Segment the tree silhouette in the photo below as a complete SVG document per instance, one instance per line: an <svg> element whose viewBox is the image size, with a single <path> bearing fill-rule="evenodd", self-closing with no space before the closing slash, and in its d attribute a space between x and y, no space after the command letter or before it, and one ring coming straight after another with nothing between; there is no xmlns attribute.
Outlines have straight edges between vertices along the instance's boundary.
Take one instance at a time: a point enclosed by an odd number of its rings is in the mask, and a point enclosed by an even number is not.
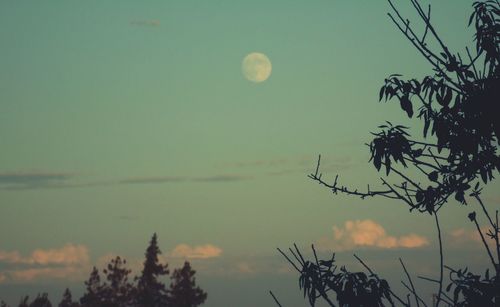
<svg viewBox="0 0 500 307"><path fill-rule="evenodd" d="M475 27L475 55L466 47L466 56L450 51L431 23L431 5L424 10L419 0L408 0L425 26L418 34L408 19L404 18L392 0L388 0L391 10L389 18L432 67L432 74L420 79L405 79L399 74L388 76L380 90L379 101L398 101L401 108L410 119L415 115L423 123L422 137L412 138L408 127L387 122L379 127L381 131L373 134L374 138L369 145L372 162L377 171L384 170L385 176L380 178L380 188L363 191L341 185L336 177L332 183L323 180L320 170L321 156L318 160L316 171L308 177L329 189L335 194L341 193L362 198L377 197L400 200L408 206L410 211L426 212L433 217L436 225L440 256L440 272L438 280L423 278L438 284L436 307L442 303L454 306L500 306L500 255L498 211L493 215L489 212L481 197L482 188L493 180L495 172L500 172L500 157L498 151L500 140L500 5L497 0L475 1L469 23ZM356 257L368 271L370 278L362 273L350 273L343 269L337 274L333 258L328 262L318 260L313 246L314 261L306 261L297 247L289 250L293 258L279 250L300 274L300 285L312 306L320 296L331 306L336 306L327 293L333 291L340 306L379 306L383 299L387 304L394 305L392 299L405 306L411 306L410 301L401 299L360 259ZM440 209L453 199L463 205L474 200L489 229L485 232L481 228L475 210L467 216L475 224L493 268L493 273L486 271L483 277L466 270L457 270L445 266L439 217ZM410 275L401 261L408 283L402 282L414 299L416 305L425 304L416 292ZM444 268L449 270L450 282L444 290ZM337 282L345 276L351 278L340 287ZM493 252L487 243L488 239L494 243ZM368 294L373 297L364 301ZM430 46L437 46L434 51Z"/></svg>
<svg viewBox="0 0 500 307"><path fill-rule="evenodd" d="M18 307L52 307L52 305L49 299L48 300L48 296L47 292L42 294L38 294L36 298L30 303L29 302L29 296L26 296L22 297L18 305ZM4 302L2 300L0 306L3 307L8 307L8 305Z"/></svg>
<svg viewBox="0 0 500 307"><path fill-rule="evenodd" d="M73 301L71 291L68 289L70 288L66 288L63 294L63 295L62 299L58 306L59 307L78 307L81 305L76 302Z"/></svg>
<svg viewBox="0 0 500 307"><path fill-rule="evenodd" d="M201 305L205 301L207 297L207 293L200 289L196 284L194 274L195 276L195 271L191 267L189 262L185 261L184 265L182 268L174 270L172 277L172 282L170 286L170 296L171 305L177 307L195 307Z"/></svg>
<svg viewBox="0 0 500 307"><path fill-rule="evenodd" d="M88 280L84 282L86 287L86 291L80 299L80 303L84 306L93 307L98 307L101 302L100 294L102 286L98 269L95 267L93 267Z"/></svg>
<svg viewBox="0 0 500 307"><path fill-rule="evenodd" d="M120 255L111 260L107 267L103 272L106 276L107 281L102 286L100 290L101 301L103 306L127 306L131 304L132 285L128 281L128 276L132 270L125 268L126 260L121 258Z"/></svg>
<svg viewBox="0 0 500 307"><path fill-rule="evenodd" d="M207 298L207 294L195 284L195 272L187 261L183 267L174 271L171 286L168 290L161 279L169 274L168 265L160 263L159 257L161 253L155 232L152 237L145 253L145 259L143 269L140 276L134 278L132 282L128 282L131 270L126 267L126 260L118 256L112 259L102 271L105 278L102 282L99 270L94 266L88 279L84 282L85 290L78 303L73 301L71 291L66 287L58 307L194 307L203 304ZM28 296L22 297L17 307L52 307L47 294L45 293L36 297L30 304ZM0 307L9 307L4 301L0 300Z"/></svg>
<svg viewBox="0 0 500 307"><path fill-rule="evenodd" d="M161 251L158 246L156 232L151 239L150 243L145 253L145 260L141 276L137 277L136 301L141 306L149 306L153 307L166 305L168 300L165 284L160 281L161 277L169 274L168 265L160 263L158 258L161 253Z"/></svg>

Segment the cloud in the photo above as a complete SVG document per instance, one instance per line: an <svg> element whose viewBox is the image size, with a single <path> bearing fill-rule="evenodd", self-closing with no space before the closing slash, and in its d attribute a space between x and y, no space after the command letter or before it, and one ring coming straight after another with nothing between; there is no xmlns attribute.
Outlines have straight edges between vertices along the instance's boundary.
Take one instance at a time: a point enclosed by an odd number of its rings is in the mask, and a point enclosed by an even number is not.
<svg viewBox="0 0 500 307"><path fill-rule="evenodd" d="M158 20L152 19L154 20L135 20L130 22L130 25L135 26L143 26L156 27L160 26L160 21Z"/></svg>
<svg viewBox="0 0 500 307"><path fill-rule="evenodd" d="M333 226L333 237L326 238L322 238L317 242L318 249L325 250L344 251L362 247L378 248L382 249L403 248L418 248L429 244L428 239L422 236L411 234L399 237L388 235L383 227L379 224L371 220L367 219L363 220L346 221L343 227Z"/></svg>
<svg viewBox="0 0 500 307"><path fill-rule="evenodd" d="M226 174L221 175L203 176L194 177L174 176L160 176L128 178L120 180L116 183L121 184L158 184L165 183L188 182L230 182L246 180L251 179L252 177L240 175Z"/></svg>
<svg viewBox="0 0 500 307"><path fill-rule="evenodd" d="M236 263L236 269L238 273L243 274L252 274L256 273L256 270L249 262L243 261L241 262Z"/></svg>
<svg viewBox="0 0 500 307"><path fill-rule="evenodd" d="M32 252L30 256L22 257L19 252L15 251L12 252L0 251L0 262L4 262L12 264L28 264L49 265L53 264L62 265L72 265L84 263L89 263L89 255L87 247L83 245L66 244L66 245L58 249L37 249Z"/></svg>
<svg viewBox="0 0 500 307"><path fill-rule="evenodd" d="M185 177L167 176L161 176L157 177L149 177L127 178L119 181L118 183L121 184L147 184L164 183L179 182L184 181L187 179Z"/></svg>
<svg viewBox="0 0 500 307"><path fill-rule="evenodd" d="M58 279L75 280L73 281L81 280L85 275L83 274L87 273L88 269L78 266L65 266L63 267L50 267L36 268L20 269L7 272L10 280L17 282L29 282L33 281L37 279Z"/></svg>
<svg viewBox="0 0 500 307"><path fill-rule="evenodd" d="M453 230L448 233L448 239L445 243L449 242L451 245L451 247L477 250L479 248L484 248L484 243L483 243L480 235L476 229L472 229L468 230L463 228L458 228ZM481 228L484 238L490 249L495 250L495 241L491 237L487 235L491 230L486 226Z"/></svg>
<svg viewBox="0 0 500 307"><path fill-rule="evenodd" d="M23 256L17 251L0 251L0 261L9 265L7 270L0 272L0 282L5 282L9 281L16 282L29 282L38 279L63 279L80 280L88 273L90 266L90 258L87 246L73 244L69 243L60 248L48 249L36 249L28 256Z"/></svg>
<svg viewBox="0 0 500 307"><path fill-rule="evenodd" d="M178 244L169 254L170 257L175 258L199 259L205 259L219 257L222 253L222 249L214 245L208 244L197 246L192 247L186 244Z"/></svg>
<svg viewBox="0 0 500 307"><path fill-rule="evenodd" d="M199 182L230 182L246 180L250 179L253 177L238 175L214 175L216 176L200 177L196 177L191 179L192 181Z"/></svg>
<svg viewBox="0 0 500 307"><path fill-rule="evenodd" d="M23 172L14 172L12 173L0 173L0 187L4 189L13 188L33 188L42 187L60 184L64 183L71 179L74 175L66 173Z"/></svg>

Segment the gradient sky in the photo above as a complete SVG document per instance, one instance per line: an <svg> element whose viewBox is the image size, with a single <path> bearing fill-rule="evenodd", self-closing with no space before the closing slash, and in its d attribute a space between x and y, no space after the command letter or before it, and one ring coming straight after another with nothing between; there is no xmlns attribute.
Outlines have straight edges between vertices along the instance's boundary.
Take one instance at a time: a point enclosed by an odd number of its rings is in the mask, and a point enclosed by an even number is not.
<svg viewBox="0 0 500 307"><path fill-rule="evenodd" d="M15 302L22 293L33 295L47 288L55 302L60 298L63 286L70 285L74 293L80 294L91 264L101 264L112 255L122 255L132 263L139 263L152 233L157 231L161 248L173 268L186 258L193 262L201 286L209 292L206 306L274 306L266 290L274 290L287 306L304 306L296 280L275 248L316 243L340 250L341 260L356 267L350 256L357 246L345 238L334 240L333 226L340 231L379 233L383 240L401 240L413 234L428 241L415 248L400 246L389 248L382 243L361 250L361 254L378 265L374 268L398 279L397 257L404 256L412 270L434 275L437 267L435 232L429 215L412 213L401 203L377 199L363 200L335 195L306 178L314 170L317 154L323 155L323 172L332 178L339 172L341 181L362 188L380 176L367 162L370 154L364 144L370 140L370 132L386 120L418 127L417 120L408 121L396 104L377 104L378 90L387 74L396 73L420 77L429 72L429 67L385 16L389 8L385 1L296 0L280 1L179 0L159 1L106 0L0 1L0 297ZM471 1L446 0L433 3L433 16L438 30L454 50L464 52L464 41L471 45L471 32L466 27ZM473 252L477 247L465 217L471 209L451 204L441 219L451 247L463 251L462 256L450 257L451 264L472 258L479 267L486 258ZM258 84L247 81L241 73L241 61L250 52L263 52L272 60L273 70L270 79ZM485 192L486 200L498 208L500 204L500 185L495 180ZM67 255L62 261L33 260L36 248L43 255ZM403 11L413 18L408 1L397 1Z"/></svg>

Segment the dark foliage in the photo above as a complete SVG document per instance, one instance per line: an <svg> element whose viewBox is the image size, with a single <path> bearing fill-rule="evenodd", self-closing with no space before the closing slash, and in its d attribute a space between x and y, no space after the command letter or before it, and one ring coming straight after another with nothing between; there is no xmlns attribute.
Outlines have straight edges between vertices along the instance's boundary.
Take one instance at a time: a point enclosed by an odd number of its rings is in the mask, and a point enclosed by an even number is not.
<svg viewBox="0 0 500 307"><path fill-rule="evenodd" d="M379 101L397 101L405 115L410 118L415 117L423 123L422 137L416 138L411 137L408 127L387 122L379 127L381 132L372 133L374 137L369 146L372 162L377 171L384 170L385 176L380 178L382 187L374 190L360 191L338 184L338 175L332 184L324 181L320 172L320 158L315 173L308 176L331 191L364 198L376 196L399 200L406 204L410 211L426 212L433 216L436 224L440 255L440 280L424 278L438 284L436 305L445 304L452 306L500 306L500 255L498 211L492 216L480 197L483 186L491 182L500 170L500 99L500 3L496 0L475 1L469 23L475 30L475 53L466 48L466 56L450 51L431 23L431 7L424 9L418 0L408 0L425 26L421 34L417 34L410 21L402 16L392 0L388 0L392 12L387 14L401 32L432 67L432 74L420 79L405 79L402 75L394 74L385 79L379 93ZM374 275L370 268L357 258L372 275L367 276L362 273L350 273L344 269L337 273L333 262L317 261L310 262L304 260L299 250L289 250L295 261L279 250L300 273L300 285L312 306L320 296L331 306L336 306L327 292L334 292L339 306L379 306L384 298L387 304L393 304L391 297L404 306L411 306L410 299L402 300L392 292L387 284ZM450 267L450 284L443 290L444 257L438 213L445 204L453 200L466 206L468 198L475 200L488 225L488 231L484 233L478 222L476 212L469 213L469 218L475 225L494 270L492 274L487 271L483 277L466 270L455 270ZM403 282L417 306L426 304L417 294L410 276L401 260L409 285ZM334 281L350 280L338 288ZM388 176L397 178L395 183L389 181ZM366 295L372 295L371 299L365 301ZM436 45L438 50L429 49ZM493 249L487 244L492 241Z"/></svg>
<svg viewBox="0 0 500 307"><path fill-rule="evenodd" d="M191 268L190 263L186 261L183 267L179 269L174 270L172 277L172 282L170 286L170 294L171 292L170 302L171 306L180 307L195 307L200 305L204 303L207 297L207 293L203 291L200 287L196 286L195 277L195 271Z"/></svg>
<svg viewBox="0 0 500 307"><path fill-rule="evenodd" d="M157 243L157 236L154 234L146 251L144 265L141 276L137 278L136 300L138 305L143 306L149 306L153 307L160 306L164 306L167 304L168 296L165 284L160 281L161 277L169 274L168 265L159 263L158 257L161 253Z"/></svg>
<svg viewBox="0 0 500 307"><path fill-rule="evenodd" d="M71 291L68 289L70 288L66 288L63 294L63 295L62 299L58 306L59 307L78 307L81 305L76 302L73 301Z"/></svg>

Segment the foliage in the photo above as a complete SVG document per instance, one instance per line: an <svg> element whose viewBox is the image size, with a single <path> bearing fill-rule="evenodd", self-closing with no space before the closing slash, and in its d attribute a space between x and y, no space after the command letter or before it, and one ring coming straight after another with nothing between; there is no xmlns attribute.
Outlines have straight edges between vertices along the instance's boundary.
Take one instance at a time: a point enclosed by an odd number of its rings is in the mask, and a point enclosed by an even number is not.
<svg viewBox="0 0 500 307"><path fill-rule="evenodd" d="M63 294L63 295L62 299L58 306L59 307L78 307L81 305L76 302L73 301L71 291L68 289L70 288L66 288Z"/></svg>
<svg viewBox="0 0 500 307"><path fill-rule="evenodd" d="M432 73L420 79L405 79L402 75L394 74L385 79L379 93L379 101L397 101L407 117L415 117L423 123L422 136L415 138L410 135L408 127L387 122L379 127L381 132L372 133L374 137L369 146L373 166L379 171L383 169L386 176L380 178L382 187L374 190L369 187L366 193L338 184L338 175L332 184L324 181L320 172L320 156L315 173L308 176L333 192L362 197L382 197L399 200L406 204L411 211L425 212L433 216L436 224L440 255L440 279L431 281L438 283L437 306L441 303L456 306L500 306L500 255L498 211L492 216L481 199L482 187L491 182L500 170L500 155L497 148L500 143L500 28L500 3L495 0L475 1L469 23L475 30L475 54L465 47L466 57L450 51L431 23L431 6L424 10L419 0L408 0L425 26L422 33L418 34L408 19L404 18L392 0L388 0L392 12L387 14L401 32L432 67ZM465 270L450 269L450 283L445 291L453 291L452 298L443 291L443 276L444 262L441 233L438 215L441 208L453 199L464 205L468 205L468 198L474 200L487 221L489 231L485 234L479 224L474 211L468 217L475 225L495 273L490 277L488 270L484 277ZM335 306L327 294L329 290L333 291L340 306L344 304L343 297L346 292L351 296L350 304L359 305L353 298L361 299L365 292L376 295L367 306L385 299L392 305L391 296L405 306L411 306L410 300L404 301L397 296L384 283L383 292L371 287L378 279L369 279L361 273L333 273L319 261L314 262L304 261L299 251L290 250L296 261L291 260L280 250L300 273L300 285L312 306L320 296L330 305ZM417 306L426 304L417 294L410 276L401 261L409 283L404 285L414 298ZM329 286L343 274L354 277L357 283L351 282L347 288ZM488 240L493 241L493 252L488 244ZM368 271L373 271L358 258ZM391 183L388 178L398 178ZM437 46L434 51L430 46Z"/></svg>
<svg viewBox="0 0 500 307"><path fill-rule="evenodd" d="M171 292L170 303L171 305L177 307L195 307L201 305L205 301L207 297L207 293L203 291L200 287L196 286L195 277L195 271L191 268L190 263L186 261L182 268L174 270L172 277L172 282L170 286L170 294Z"/></svg>
<svg viewBox="0 0 500 307"><path fill-rule="evenodd" d="M169 274L168 265L162 265L159 261L158 257L161 253L157 243L157 236L155 232L145 253L144 267L141 276L137 278L137 288L136 299L138 304L142 306L149 306L153 307L158 306L164 306L168 299L166 287L159 279L163 276Z"/></svg>

